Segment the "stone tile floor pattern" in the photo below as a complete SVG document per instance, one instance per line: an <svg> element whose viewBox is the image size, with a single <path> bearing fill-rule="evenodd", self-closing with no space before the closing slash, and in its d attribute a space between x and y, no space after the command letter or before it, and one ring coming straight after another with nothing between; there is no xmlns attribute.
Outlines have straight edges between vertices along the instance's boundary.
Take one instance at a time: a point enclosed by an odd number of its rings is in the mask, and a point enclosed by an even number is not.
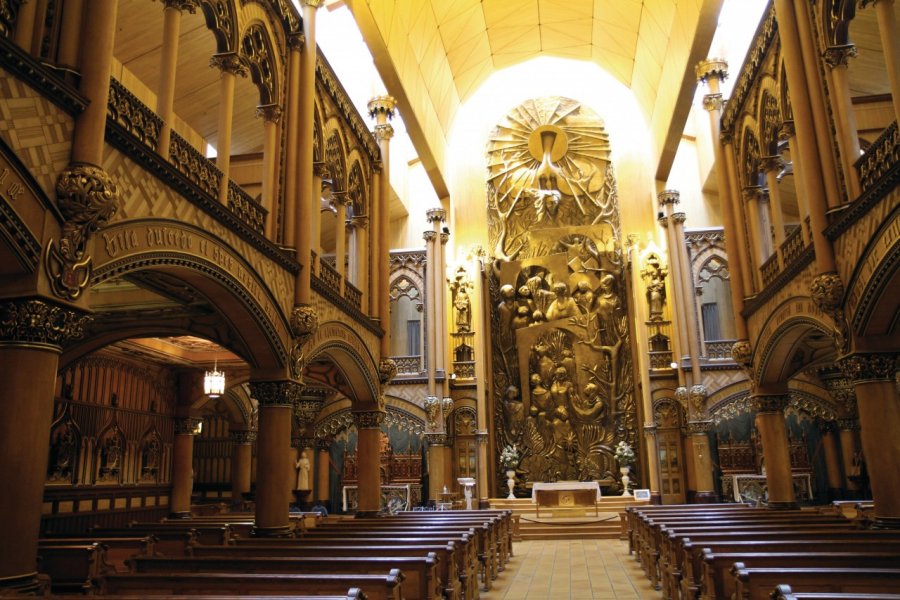
<svg viewBox="0 0 900 600"><path fill-rule="evenodd" d="M618 540L582 540L521 541L514 544L515 555L493 583L492 591L482 593L482 600L590 600L595 599L660 600L662 594L654 590L633 557L628 554L626 542Z"/></svg>

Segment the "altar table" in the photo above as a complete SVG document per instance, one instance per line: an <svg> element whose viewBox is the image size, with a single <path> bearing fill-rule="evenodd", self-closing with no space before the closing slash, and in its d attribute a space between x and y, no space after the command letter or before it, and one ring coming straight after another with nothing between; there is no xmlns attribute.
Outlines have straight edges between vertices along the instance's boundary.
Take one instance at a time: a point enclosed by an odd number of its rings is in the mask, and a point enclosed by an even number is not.
<svg viewBox="0 0 900 600"><path fill-rule="evenodd" d="M594 481L587 482L571 481L545 483L537 482L532 485L532 501L536 505L536 512L539 517L540 506L564 508L585 507L594 506L595 515L599 515L597 505L601 498L601 492L598 482Z"/></svg>

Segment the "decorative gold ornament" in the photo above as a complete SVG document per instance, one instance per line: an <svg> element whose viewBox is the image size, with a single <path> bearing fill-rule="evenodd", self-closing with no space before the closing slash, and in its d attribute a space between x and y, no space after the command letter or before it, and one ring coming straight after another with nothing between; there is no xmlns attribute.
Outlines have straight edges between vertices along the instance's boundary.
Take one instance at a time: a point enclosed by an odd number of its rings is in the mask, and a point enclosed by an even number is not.
<svg viewBox="0 0 900 600"><path fill-rule="evenodd" d="M714 94L706 94L703 98L702 102L704 110L710 112L723 110L724 105L724 101L722 93L716 93Z"/></svg>
<svg viewBox="0 0 900 600"><path fill-rule="evenodd" d="M202 419L193 417L175 419L174 424L174 431L175 435L199 435L202 430Z"/></svg>
<svg viewBox="0 0 900 600"><path fill-rule="evenodd" d="M371 411L353 411L353 418L358 429L380 429L381 425L385 419L386 415L385 411L381 410L375 410Z"/></svg>
<svg viewBox="0 0 900 600"><path fill-rule="evenodd" d="M61 173L56 186L58 206L65 220L59 245L51 238L44 252L44 265L49 277L51 289L56 296L69 300L76 300L88 284L91 272L92 257L85 255L87 243L90 235L107 223L117 210L118 190L108 174L100 167L85 163L74 163Z"/></svg>
<svg viewBox="0 0 900 600"><path fill-rule="evenodd" d="M382 357L379 362L378 371L379 380L382 386L384 386L391 382L397 374L398 370L396 362L392 359L388 357Z"/></svg>
<svg viewBox="0 0 900 600"><path fill-rule="evenodd" d="M854 383L894 381L897 377L898 369L898 353L856 353L840 360L839 365L844 374Z"/></svg>
<svg viewBox="0 0 900 600"><path fill-rule="evenodd" d="M277 124L283 116L283 110L280 104L269 104L265 105L256 106L256 117L261 118L265 121Z"/></svg>
<svg viewBox="0 0 900 600"><path fill-rule="evenodd" d="M843 44L845 45L831 46L824 51L823 56L826 64L832 69L841 66L847 66L850 59L858 56L858 48L853 44Z"/></svg>
<svg viewBox="0 0 900 600"><path fill-rule="evenodd" d="M785 408L789 405L790 398L789 394L769 394L765 395L753 395L751 398L755 410L759 413L783 413Z"/></svg>
<svg viewBox="0 0 900 600"><path fill-rule="evenodd" d="M708 392L704 385L699 384L691 387L689 392L690 406L693 411L694 415L699 416L705 414L706 405L706 401L708 397Z"/></svg>
<svg viewBox="0 0 900 600"><path fill-rule="evenodd" d="M845 290L842 281L837 273L824 273L815 277L810 285L810 295L815 305L823 312L833 319L834 325L833 334L836 348L841 354L849 350L849 342L848 329L843 310L843 299Z"/></svg>
<svg viewBox="0 0 900 600"><path fill-rule="evenodd" d="M394 135L394 129L390 123L380 123L374 126L374 132L375 138L379 141L389 141Z"/></svg>
<svg viewBox="0 0 900 600"><path fill-rule="evenodd" d="M373 97L368 103L367 107L370 118L376 118L380 115L384 116L387 120L393 118L396 105L396 100L394 97L387 95Z"/></svg>
<svg viewBox="0 0 900 600"><path fill-rule="evenodd" d="M255 430L230 430L229 435L230 441L234 444L253 444L257 439L259 433Z"/></svg>
<svg viewBox="0 0 900 600"><path fill-rule="evenodd" d="M284 381L251 381L250 385L251 397L257 400L260 407L292 407L299 401L303 387L294 381L282 380Z"/></svg>
<svg viewBox="0 0 900 600"><path fill-rule="evenodd" d="M325 402L325 397L308 396L304 393L294 406L294 417L300 427L304 428L314 423Z"/></svg>
<svg viewBox="0 0 900 600"><path fill-rule="evenodd" d="M210 60L210 67L218 69L224 73L228 73L232 75L246 77L249 73L248 67L238 53L234 52L226 52L213 55Z"/></svg>
<svg viewBox="0 0 900 600"><path fill-rule="evenodd" d="M318 315L315 307L311 305L297 305L292 309L289 326L294 337L290 352L290 360L291 376L302 383L302 373L305 366L305 352L304 347L310 338L314 335L318 328Z"/></svg>
<svg viewBox="0 0 900 600"><path fill-rule="evenodd" d="M92 317L37 299L5 301L0 306L0 345L29 345L46 346L58 350L68 341L83 337L84 327L91 321Z"/></svg>
<svg viewBox="0 0 900 600"><path fill-rule="evenodd" d="M722 81L726 79L728 75L728 64L726 60L722 58L709 58L698 63L695 69L696 76L699 82L706 83L708 79L714 78Z"/></svg>

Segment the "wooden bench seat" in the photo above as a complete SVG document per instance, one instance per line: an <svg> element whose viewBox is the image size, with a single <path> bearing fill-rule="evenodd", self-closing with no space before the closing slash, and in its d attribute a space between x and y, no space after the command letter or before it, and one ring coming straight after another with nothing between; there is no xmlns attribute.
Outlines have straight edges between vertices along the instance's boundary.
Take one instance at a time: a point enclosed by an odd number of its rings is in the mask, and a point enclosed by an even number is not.
<svg viewBox="0 0 900 600"><path fill-rule="evenodd" d="M480 592L477 579L478 564L474 545L470 536L466 534L462 534L450 537L444 535L411 537L395 537L373 536L370 533L369 537L341 536L310 538L277 538L251 539L237 538L231 541L235 547L247 546L256 547L263 545L273 547L329 546L380 547L389 546L393 547L431 545L437 544L444 545L453 541L453 558L464 598L469 599L480 598Z"/></svg>
<svg viewBox="0 0 900 600"><path fill-rule="evenodd" d="M358 588L350 588L346 593L332 594L276 595L254 596L256 595L196 594L154 595L154 600L367 600L367 596ZM104 600L144 600L146 595L118 594L103 595ZM42 596L43 600L73 600L71 595L51 595Z"/></svg>
<svg viewBox="0 0 900 600"><path fill-rule="evenodd" d="M784 528L770 531L695 532L681 538L679 547L681 567L675 574L682 581L673 585L684 590L688 589L694 592L682 595L686 598L692 598L698 592L703 565L702 554L703 548L714 547L721 552L726 552L720 545L727 544L747 543L770 544L761 550L768 551L770 546L775 552L775 543L797 543L806 542L822 544L872 542L894 543L900 541L900 532L886 530Z"/></svg>
<svg viewBox="0 0 900 600"><path fill-rule="evenodd" d="M184 530L191 530L195 532L198 543L209 544L227 544L232 536L231 528L228 524L194 522L190 519L179 519L162 522L140 522L134 521L128 524L131 530L147 533L155 533L163 531Z"/></svg>
<svg viewBox="0 0 900 600"><path fill-rule="evenodd" d="M39 549L38 560L38 570L50 577L51 591L57 593L89 593L93 588L98 578L103 575L115 571L114 567L105 561L105 549L100 543L92 542L85 544L77 544L44 546Z"/></svg>
<svg viewBox="0 0 900 600"><path fill-rule="evenodd" d="M437 558L437 573L444 596L447 600L460 600L462 596L462 585L454 555L454 543L423 545L390 545L376 546L354 545L266 545L264 540L258 540L258 544L223 546L206 546L198 545L191 548L191 555L199 557L221 557L232 558L269 556L274 557L327 557L336 561L346 557L413 556L426 556L432 552Z"/></svg>
<svg viewBox="0 0 900 600"><path fill-rule="evenodd" d="M190 545L198 542L196 530L190 529L185 530L181 529L158 530L151 533L131 528L93 528L86 537L97 538L132 538L138 536L152 535L154 539L154 551L156 555L175 556L185 556Z"/></svg>
<svg viewBox="0 0 900 600"><path fill-rule="evenodd" d="M403 596L408 600L436 600L443 597L436 567L439 559L435 553L431 552L424 556L416 556L338 557L330 554L317 557L294 557L248 556L236 558L222 557L137 557L128 561L132 573L230 572L251 573L362 574L381 574L398 567L403 575Z"/></svg>
<svg viewBox="0 0 900 600"><path fill-rule="evenodd" d="M331 574L186 573L169 574L145 573L111 574L101 578L101 594L126 594L151 596L183 594L187 595L224 593L240 595L281 596L326 594L330 595L341 594L351 587L361 589L369 600L402 600L401 586L403 576L399 569L392 569L385 575Z"/></svg>
<svg viewBox="0 0 900 600"><path fill-rule="evenodd" d="M771 600L900 600L900 593L894 594L889 593L883 594L869 594L857 592L794 592L790 586L785 584L779 584L770 596Z"/></svg>
<svg viewBox="0 0 900 600"><path fill-rule="evenodd" d="M749 568L741 563L735 563L731 570L735 581L735 600L768 600L772 590L779 584L788 584L796 591L821 591L879 593L896 593L900 579L900 569L874 568Z"/></svg>
<svg viewBox="0 0 900 600"><path fill-rule="evenodd" d="M826 568L851 568L855 567L876 568L900 568L900 554L888 552L869 552L871 553L841 551L831 552L776 552L740 553L715 553L706 549L703 554L703 569L700 598L704 600L729 599L734 591L734 580L731 576L731 568L738 562L749 568L803 568L807 567ZM896 584L900 589L900 580Z"/></svg>
<svg viewBox="0 0 900 600"><path fill-rule="evenodd" d="M84 545L95 543L101 544L105 550L105 561L117 571L127 571L125 561L134 556L152 556L155 552L155 538L151 536L121 537L93 537L83 536L78 537L41 538L38 540L39 554L41 549L53 546Z"/></svg>
<svg viewBox="0 0 900 600"><path fill-rule="evenodd" d="M690 538L683 540L683 563L681 567L680 598L692 600L698 596L703 575L703 557L706 550L717 553L797 552L806 553L821 551L833 551L869 553L878 552L900 553L900 534L896 538L879 536L874 538L865 531L861 531L852 536L834 537L825 535L813 537L809 539L760 539L736 541L732 539L706 539L696 542Z"/></svg>

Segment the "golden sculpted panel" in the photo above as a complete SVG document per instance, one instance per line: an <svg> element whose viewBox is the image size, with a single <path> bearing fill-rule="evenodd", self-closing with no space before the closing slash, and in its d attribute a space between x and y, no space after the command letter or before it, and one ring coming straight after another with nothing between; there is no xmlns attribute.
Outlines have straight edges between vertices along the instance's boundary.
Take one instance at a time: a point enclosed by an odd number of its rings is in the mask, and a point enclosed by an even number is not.
<svg viewBox="0 0 900 600"><path fill-rule="evenodd" d="M492 267L491 286L495 422L499 423L495 448L514 444L522 450L518 471L526 481L601 480L617 471L613 448L622 439L637 448L635 408L616 185L607 133L599 116L573 100L555 97L527 101L512 111L495 129L488 144L487 200Z"/></svg>

